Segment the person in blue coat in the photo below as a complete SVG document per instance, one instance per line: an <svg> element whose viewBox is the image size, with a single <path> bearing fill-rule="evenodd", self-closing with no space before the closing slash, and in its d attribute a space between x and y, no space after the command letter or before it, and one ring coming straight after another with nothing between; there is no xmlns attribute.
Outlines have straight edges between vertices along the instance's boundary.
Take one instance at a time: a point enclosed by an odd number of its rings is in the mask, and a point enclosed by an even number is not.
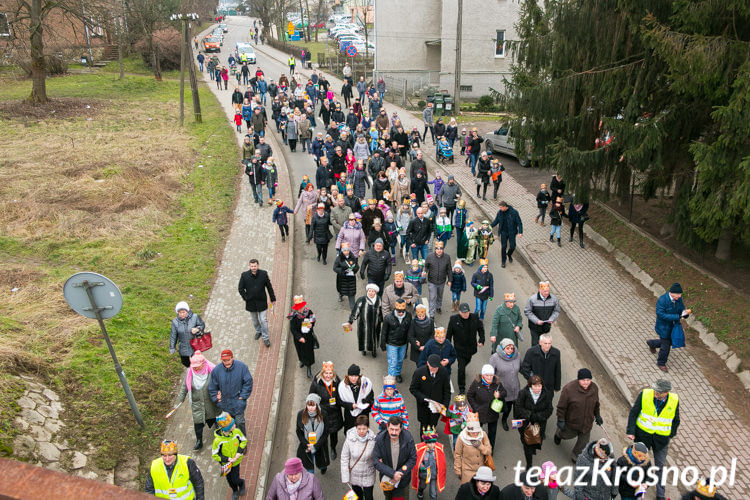
<svg viewBox="0 0 750 500"><path fill-rule="evenodd" d="M502 258L501 267L505 269L506 263L506 257L511 264L513 261L512 255L516 247L516 236L523 237L523 227L521 219L517 210L503 201L499 201L499 209L495 218L491 224L491 227L498 226L498 234L501 239L501 256Z"/></svg>
<svg viewBox="0 0 750 500"><path fill-rule="evenodd" d="M245 435L245 411L253 386L253 378L246 364L234 358L231 350L225 349L220 354L221 365L217 365L211 373L208 389L209 396L220 409L227 412L234 418L236 427Z"/></svg>
<svg viewBox="0 0 750 500"><path fill-rule="evenodd" d="M446 369L450 375L452 364L457 360L457 353L450 341L446 340L446 330L442 327L436 327L434 333L434 338L429 340L425 345L424 349L421 353L417 365L418 368L427 364L428 359L431 354L437 354L440 358L440 365Z"/></svg>
<svg viewBox="0 0 750 500"><path fill-rule="evenodd" d="M471 287L473 290L475 298L475 309L474 313L478 315L480 320L484 319L488 300L492 300L494 296L494 279L492 273L490 272L487 259L479 259L480 267L473 275L471 281Z"/></svg>
<svg viewBox="0 0 750 500"><path fill-rule="evenodd" d="M673 329L682 319L686 319L691 312L691 309L686 309L682 300L683 289L679 283L674 283L670 288L668 292L663 295L657 300L656 309L656 320L654 328L659 338L648 340L647 345L652 353L656 353L658 348L657 366L664 372L669 372L666 365L670 351L672 342L672 333Z"/></svg>

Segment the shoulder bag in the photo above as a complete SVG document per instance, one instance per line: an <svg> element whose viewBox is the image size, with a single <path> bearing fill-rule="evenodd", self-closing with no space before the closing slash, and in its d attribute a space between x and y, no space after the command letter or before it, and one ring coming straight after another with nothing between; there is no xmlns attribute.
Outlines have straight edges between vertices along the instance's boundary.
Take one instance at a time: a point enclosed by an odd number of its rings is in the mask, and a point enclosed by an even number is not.
<svg viewBox="0 0 750 500"><path fill-rule="evenodd" d="M541 433L539 424L535 423L527 426L523 433L524 443L529 446L541 444L542 441L541 437Z"/></svg>

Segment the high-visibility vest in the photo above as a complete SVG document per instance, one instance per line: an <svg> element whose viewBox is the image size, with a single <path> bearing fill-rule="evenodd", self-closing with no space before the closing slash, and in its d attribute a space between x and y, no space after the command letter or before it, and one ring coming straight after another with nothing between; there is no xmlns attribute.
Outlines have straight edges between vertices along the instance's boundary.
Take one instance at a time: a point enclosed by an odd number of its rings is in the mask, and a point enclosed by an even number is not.
<svg viewBox="0 0 750 500"><path fill-rule="evenodd" d="M158 458L152 461L150 471L155 490L155 496L158 498L186 500L195 498L195 494L193 486L190 480L187 461L190 457L183 455L178 455L177 460L170 479L167 475L167 470L162 458Z"/></svg>
<svg viewBox="0 0 750 500"><path fill-rule="evenodd" d="M288 65L290 66L295 65L295 59L291 57L290 57L288 61Z"/></svg>
<svg viewBox="0 0 750 500"><path fill-rule="evenodd" d="M654 403L654 389L644 389L642 392L641 411L637 419L636 424L640 429L650 434L655 434L665 436L671 436L672 423L675 416L678 403L678 396L673 393L669 393L666 403L659 414Z"/></svg>

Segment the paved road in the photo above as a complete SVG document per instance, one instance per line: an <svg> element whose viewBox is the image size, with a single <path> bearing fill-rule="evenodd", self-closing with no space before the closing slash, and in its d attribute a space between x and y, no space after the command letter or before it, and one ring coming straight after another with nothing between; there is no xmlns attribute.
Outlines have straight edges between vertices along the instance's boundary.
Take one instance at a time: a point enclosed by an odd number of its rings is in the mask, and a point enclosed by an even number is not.
<svg viewBox="0 0 750 500"><path fill-rule="evenodd" d="M348 306L336 301L334 276L331 267L316 262L314 246L302 245L304 227L298 219L294 225L297 232L293 294L304 293L318 318L316 331L321 339L321 349L316 352L316 367L320 368L320 361L331 360L335 362L337 372L343 375L351 362L359 364L366 376L370 377L379 389L385 370L385 358L382 354L375 359L362 357L356 350L356 337L342 333L341 324L348 316ZM591 366L602 393L603 416L610 428L622 427L624 423L622 417L627 410L618 393L605 379L603 370L585 349L582 355L570 345L568 338L579 338L571 325L563 320L553 331L555 345L561 349L564 362L563 377L565 381L572 380L581 366ZM281 418L274 446L271 474L282 469L284 460L295 454L297 442L294 432L294 416L302 406L310 384L302 369L298 368L294 351L290 348L282 400ZM512 265L501 271L499 264L499 249L495 246L490 259L498 295L504 291L515 291L520 301L534 293L536 281L522 265ZM512 468L523 455L518 435L515 431L504 433L501 428L498 434L495 458L498 468L498 483L506 484L512 480ZM281 72L288 73L283 54L265 45L257 49L258 63L269 78L276 79ZM293 154L286 148L284 154L292 168L292 185L297 187L303 174L314 175L314 163L310 156L301 152L301 147ZM346 490L340 482L338 458L325 476L320 476L326 498L339 498ZM537 461L552 460L559 464L567 463L571 442L558 447L548 440ZM225 46L233 44L237 36L253 24L248 18L229 18L230 31ZM408 383L414 368L413 364L406 360L404 374L405 381L399 388L406 393L407 407L411 414L416 415L415 399L408 392ZM476 374L490 356L487 345L472 361L467 370L467 374ZM453 498L458 487L458 482L451 474L444 498ZM489 324L489 319L499 302L489 304L485 323ZM449 313L444 313L436 319L438 325L446 326ZM448 243L448 253L455 252L455 240ZM522 353L530 346L528 339L520 344ZM599 429L594 429L592 439L603 436ZM403 263L400 258L394 269L404 269ZM452 381L457 388L455 373ZM477 213L476 205L469 208ZM447 444L447 439L442 436L441 441ZM448 465L452 468L452 456ZM555 425L552 419L550 429ZM360 291L364 286L359 282ZM226 100L231 96L226 92Z"/></svg>

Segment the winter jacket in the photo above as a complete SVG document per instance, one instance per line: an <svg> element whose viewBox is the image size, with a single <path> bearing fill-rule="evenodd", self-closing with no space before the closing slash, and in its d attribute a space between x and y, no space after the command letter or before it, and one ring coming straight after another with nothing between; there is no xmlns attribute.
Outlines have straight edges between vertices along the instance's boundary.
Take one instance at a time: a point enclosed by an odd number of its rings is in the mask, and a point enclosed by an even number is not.
<svg viewBox="0 0 750 500"><path fill-rule="evenodd" d="M662 338L666 339L671 337L671 333L675 324L679 322L683 311L685 310L685 306L681 297L673 302L668 292L657 299L656 310L656 320L654 328L655 332Z"/></svg>
<svg viewBox="0 0 750 500"><path fill-rule="evenodd" d="M243 143L242 149L243 157L243 162L251 160L254 156L255 150L255 146L252 140Z"/></svg>
<svg viewBox="0 0 750 500"><path fill-rule="evenodd" d="M318 196L317 192L314 190L308 191L304 190L299 197L297 203L295 207L295 212L302 211L303 215L306 219L308 207L312 208L316 205Z"/></svg>
<svg viewBox="0 0 750 500"><path fill-rule="evenodd" d="M248 176L249 182L252 185L258 186L265 182L265 171L262 165L262 161L258 161L254 157L250 162L246 164L245 170L245 174Z"/></svg>
<svg viewBox="0 0 750 500"><path fill-rule="evenodd" d="M330 210L330 221L333 228L334 234L338 235L341 228L347 221L349 216L352 212L351 208L350 208L345 205L342 206L336 205Z"/></svg>
<svg viewBox="0 0 750 500"><path fill-rule="evenodd" d="M298 123L295 119L290 119L287 123L286 129L285 129L287 140L294 140L298 139Z"/></svg>
<svg viewBox="0 0 750 500"><path fill-rule="evenodd" d="M356 427L347 431L341 451L341 482L363 487L369 487L375 485L376 475L376 470L372 460L372 455L374 451L376 434L369 428L363 442L359 438Z"/></svg>
<svg viewBox="0 0 750 500"><path fill-rule="evenodd" d="M338 234L335 246L336 250L340 250L342 242L349 242L351 253L357 257L359 257L365 250L366 239L361 223L356 222L353 228L347 220L340 230Z"/></svg>
<svg viewBox="0 0 750 500"><path fill-rule="evenodd" d="M405 175L402 180L400 177L397 181L392 184L391 195L392 195L391 199L400 203L401 203L404 198L408 198L411 192L410 187L410 181Z"/></svg>
<svg viewBox="0 0 750 500"><path fill-rule="evenodd" d="M407 301L407 309L409 305L414 306L419 303L420 295L415 286L405 281L404 282L401 295L396 294L395 284L391 284L386 287L385 288L382 295L382 308L383 316L385 317L395 309L395 304L398 299L402 298Z"/></svg>
<svg viewBox="0 0 750 500"><path fill-rule="evenodd" d="M207 381L200 389L196 389L193 384L189 391L187 386L184 382L180 384L180 390L177 397L177 401L181 403L184 402L185 398L190 394L191 411L194 424L202 424L208 420L216 418L221 413L210 397L208 390L209 381Z"/></svg>
<svg viewBox="0 0 750 500"><path fill-rule="evenodd" d="M492 350L494 353L497 347L504 338L508 338L513 341L517 350L519 341L524 339L521 333L523 324L520 309L515 303L512 308L508 308L504 303L497 307L493 315L491 328L490 337L495 337L496 339L492 346ZM514 332L517 326L519 329L518 333Z"/></svg>
<svg viewBox="0 0 750 500"><path fill-rule="evenodd" d="M356 296L356 274L359 269L358 260L350 250L349 257L346 257L342 251L335 258L333 266L333 270L336 274L336 289L340 296Z"/></svg>
<svg viewBox="0 0 750 500"><path fill-rule="evenodd" d="M357 197L365 197L367 190L370 186L370 181L364 169L358 169L353 172L354 195ZM361 210L357 206L357 211Z"/></svg>
<svg viewBox="0 0 750 500"><path fill-rule="evenodd" d="M550 218L550 225L555 226L562 226L562 218L568 216L565 212L564 205L561 203L551 203L549 212Z"/></svg>
<svg viewBox="0 0 750 500"><path fill-rule="evenodd" d="M399 449L397 463L393 464L392 460L390 436L387 432L382 432L376 437L374 451L371 459L373 464L379 473L381 480L385 477L392 478L397 471L402 473L402 477L395 489L396 492L402 491L409 486L412 469L416 463L416 447L413 439L408 430L402 428L399 438Z"/></svg>
<svg viewBox="0 0 750 500"><path fill-rule="evenodd" d="M299 442L296 456L301 459L304 468L313 470L316 465L320 469L327 468L330 464L330 457L329 452L328 439L330 432L324 415L322 420L323 430L320 434L316 436L316 443L314 446L314 465L313 463L312 454L307 452L308 436L302 420L303 414L307 412L306 408L297 413L296 426L296 434Z"/></svg>
<svg viewBox="0 0 750 500"><path fill-rule="evenodd" d="M385 428L388 421L391 416L397 416L401 418L404 429L408 429L409 425L408 414L403 397L396 388L392 397L387 397L383 391L374 400L370 414L375 423L382 429Z"/></svg>
<svg viewBox="0 0 750 500"><path fill-rule="evenodd" d="M477 352L477 343L485 343L485 332L482 320L480 320L478 315L474 313L470 313L468 319L463 319L460 314L455 314L450 317L445 338L453 344L458 355L464 358L469 358Z"/></svg>
<svg viewBox="0 0 750 500"><path fill-rule="evenodd" d="M330 165L325 165L322 163L317 167L315 176L316 184L317 188L328 187L332 184L334 179L332 170Z"/></svg>
<svg viewBox="0 0 750 500"><path fill-rule="evenodd" d="M476 164L477 174L477 178L479 178L482 183L487 184L490 182L490 171L491 167L489 159L484 159L480 158Z"/></svg>
<svg viewBox="0 0 750 500"><path fill-rule="evenodd" d="M517 350L510 359L506 354L497 352L493 353L490 358L489 363L495 370L495 375L506 391L505 402L516 401L520 390L520 385L518 377L521 361Z"/></svg>
<svg viewBox="0 0 750 500"><path fill-rule="evenodd" d="M459 488L456 496L456 500L516 500L515 498L505 497L501 497L500 491L499 487L493 484L485 495L481 495L479 492L476 485L476 480L472 479L472 480L461 485ZM542 500L546 500L546 498L538 497ZM519 500L526 500L522 498Z"/></svg>
<svg viewBox="0 0 750 500"><path fill-rule="evenodd" d="M472 275L471 284L475 298L482 300L487 300L494 297L494 281L492 273L488 271L484 273L479 269ZM482 291L486 286L486 290Z"/></svg>
<svg viewBox="0 0 750 500"><path fill-rule="evenodd" d="M450 291L456 293L465 292L467 288L466 283L466 275L462 272L458 273L453 270L451 276L451 284Z"/></svg>
<svg viewBox="0 0 750 500"><path fill-rule="evenodd" d="M492 227L498 226L498 235L514 236L523 233L523 225L521 219L517 210L511 206L509 204L506 211L498 210L495 218L491 224Z"/></svg>
<svg viewBox="0 0 750 500"><path fill-rule="evenodd" d="M429 107L426 107L423 111L423 120L426 124L433 125L433 108Z"/></svg>
<svg viewBox="0 0 750 500"><path fill-rule="evenodd" d="M545 191L540 190L536 195L537 207L540 208L546 208L551 200L551 196L549 190L543 190Z"/></svg>
<svg viewBox="0 0 750 500"><path fill-rule="evenodd" d="M551 323L555 321L559 316L560 312L560 306L557 297L551 293L544 299L539 292L529 298L524 309L524 314L528 319L528 324L529 328L532 332L543 333L548 333L551 328ZM539 320L546 322L541 325L537 324Z"/></svg>
<svg viewBox="0 0 750 500"><path fill-rule="evenodd" d="M253 112L251 119L251 125L256 133L260 132L265 130L266 120L262 113L257 113Z"/></svg>
<svg viewBox="0 0 750 500"><path fill-rule="evenodd" d="M263 144L258 144L256 148L256 149L260 151L260 153L261 161L265 163L268 158L268 157L272 156L273 152L272 148L269 144L265 143Z"/></svg>
<svg viewBox="0 0 750 500"><path fill-rule="evenodd" d="M580 211L575 210L575 202L570 202L568 209L568 217L571 224L583 223L584 218L588 217L587 210L588 212L589 204L584 202Z"/></svg>
<svg viewBox="0 0 750 500"><path fill-rule="evenodd" d="M327 387L320 375L315 375L309 389L309 393L317 394L321 399L320 406L323 413L325 424L329 435L335 433L343 427L343 416L341 402L338 393L338 388L341 381L336 375L333 379L330 387Z"/></svg>
<svg viewBox="0 0 750 500"><path fill-rule="evenodd" d="M427 282L437 285L444 285L452 276L452 271L451 258L447 253L443 252L442 256L438 258L437 253L433 252L428 254L425 260L425 269L427 273Z"/></svg>
<svg viewBox="0 0 750 500"><path fill-rule="evenodd" d="M422 159L414 159L411 163L410 170L410 174L413 181L417 177L416 173L422 170L423 178L427 176L426 167L426 162Z"/></svg>
<svg viewBox="0 0 750 500"><path fill-rule="evenodd" d="M315 244L327 245L332 237L329 228L331 224L330 217L328 213L324 211L322 216L317 211L312 215L311 224L311 231L310 233Z"/></svg>
<svg viewBox="0 0 750 500"><path fill-rule="evenodd" d="M300 481L300 486L296 492L296 499L315 500L324 500L322 488L316 476L303 469ZM282 470L275 475L266 496L266 500L290 500L292 497L287 493L286 482L286 473Z"/></svg>
<svg viewBox="0 0 750 500"><path fill-rule="evenodd" d="M553 176L553 177L549 185L549 188L552 194L553 200L557 196L562 196L565 192L566 183L563 179L557 180L557 176Z"/></svg>
<svg viewBox="0 0 750 500"><path fill-rule="evenodd" d="M634 468L638 468L642 469L644 476L642 477L646 477L646 472L651 465L650 461L647 460L643 463L639 465L634 463L625 455L618 457L615 463L617 469L622 469L621 479L618 488L621 498L635 498L636 489L639 485L638 484L634 487L628 483L627 479L630 469ZM638 473L634 473L634 477L638 477Z"/></svg>
<svg viewBox="0 0 750 500"><path fill-rule="evenodd" d="M479 468L484 465L484 456L491 455L492 449L486 432L482 432L482 436L481 443L477 446L470 446L463 441L460 434L456 442L456 446L454 452L454 473L459 477L460 483L465 483L471 481Z"/></svg>
<svg viewBox="0 0 750 500"><path fill-rule="evenodd" d="M231 415L244 414L248 399L252 391L253 385L253 378L246 364L240 361L235 359L230 367L226 368L222 363L218 365L212 370L208 390L211 400L215 402L220 409L227 412ZM221 401L216 400L218 391L221 391Z"/></svg>
<svg viewBox="0 0 750 500"><path fill-rule="evenodd" d="M590 432L594 422L595 417L598 417L600 413L600 406L598 392L598 387L593 381L587 390L582 389L577 379L565 384L561 392L557 407L557 417L558 421L564 421L566 428L582 433L586 433Z"/></svg>
<svg viewBox="0 0 750 500"><path fill-rule="evenodd" d="M462 191L458 183L454 182L453 184L447 182L442 185L439 194L439 204L448 208L456 206L457 202L456 198L461 195L462 195Z"/></svg>
<svg viewBox="0 0 750 500"><path fill-rule="evenodd" d="M171 321L170 344L170 352L176 349L179 341L179 352L180 356L191 356L195 353L189 341L195 336L192 332L192 328L199 328L202 332L205 328L205 324L198 314L189 310L187 315L184 320L176 317Z"/></svg>
<svg viewBox="0 0 750 500"><path fill-rule="evenodd" d="M417 361L417 367L422 367L426 365L428 359L431 354L437 354L441 360L448 359L448 364L444 367L450 375L452 364L457 360L457 353L454 347L450 341L446 339L442 343L438 343L433 337L424 344L425 348L419 353L419 357Z"/></svg>
<svg viewBox="0 0 750 500"><path fill-rule="evenodd" d="M419 361L422 350L419 348L426 348L426 344L433 339L435 327L434 320L428 316L422 321L421 321L415 317L412 320L408 334L408 340L411 348L410 351L410 360L416 363Z"/></svg>
<svg viewBox="0 0 750 500"><path fill-rule="evenodd" d="M487 386L480 375L476 375L466 392L467 399L473 411L479 414L479 419L481 424L497 422L499 418L499 414L491 409L490 405L495 398L493 393L497 390L502 401L506 396L506 391L497 376L494 376L492 382Z"/></svg>
<svg viewBox="0 0 750 500"><path fill-rule="evenodd" d="M384 227L381 224L381 229L378 230L373 227L369 231L366 242L367 248L372 248L372 247L377 239L381 239L383 242L384 249L390 249L390 241L391 239L388 235Z"/></svg>
<svg viewBox="0 0 750 500"><path fill-rule="evenodd" d="M542 350L540 345L536 345L531 347L527 350L521 365L520 373L528 380L534 374L541 376L546 387L556 391L560 390L561 384L561 372L560 351L552 345L546 355Z"/></svg>
<svg viewBox="0 0 750 500"><path fill-rule="evenodd" d="M383 322L383 327L381 333L381 350L386 351L386 345L390 345L398 347L406 345L408 341L408 333L412 319L410 313L406 312L404 317L400 323L393 312L384 317Z"/></svg>
<svg viewBox="0 0 750 500"><path fill-rule="evenodd" d="M598 442L594 441L587 445L577 459L575 467L578 475L583 469L588 470L579 482L578 477L575 484L584 483L585 485L575 487L575 500L610 500L618 495L618 488L615 484L615 475L616 469L613 467L606 468L602 467L603 461L598 458L593 449ZM609 477L609 481L605 481L600 474L604 474ZM597 469L593 468L595 460L599 462ZM594 470L596 470L598 475L594 482Z"/></svg>
<svg viewBox="0 0 750 500"><path fill-rule="evenodd" d="M360 278L365 279L365 272L369 281L378 283L388 281L391 273L391 258L389 252L385 248L379 252L372 248L366 252L361 264L360 273Z"/></svg>
<svg viewBox="0 0 750 500"><path fill-rule="evenodd" d="M431 419L432 413L425 399L434 401L446 406L450 405L450 372L444 367L439 367L434 377L430 374L428 366L423 366L416 369L413 374L409 389L411 393L416 399L418 410L418 420L423 423Z"/></svg>
<svg viewBox="0 0 750 500"><path fill-rule="evenodd" d="M530 387L525 387L520 390L519 395L514 406L514 419L524 419L522 426L519 430L520 438L523 443L523 433L529 425L535 423L539 424L541 433L543 440L546 436L546 424L553 410L552 400L555 392L544 386L536 403L534 403ZM530 446L536 449L541 449L541 444Z"/></svg>
<svg viewBox="0 0 750 500"><path fill-rule="evenodd" d="M385 171L385 159L381 156L372 156L367 163L367 170L370 175L375 180L379 171Z"/></svg>
<svg viewBox="0 0 750 500"><path fill-rule="evenodd" d="M353 152L356 160L363 160L366 162L369 156L369 147L366 141L358 141L354 143Z"/></svg>
<svg viewBox="0 0 750 500"><path fill-rule="evenodd" d="M425 217L421 218L415 217L411 219L407 228L406 236L410 244L423 245L428 241L432 232L432 227L429 220Z"/></svg>
<svg viewBox="0 0 750 500"><path fill-rule="evenodd" d="M424 176L412 178L411 187L410 191L416 195L416 201L420 204L425 201L425 196L430 193L429 187L425 178ZM401 202L401 200L398 201Z"/></svg>
<svg viewBox="0 0 750 500"><path fill-rule="evenodd" d="M373 197L377 200L383 199L383 193L386 191L390 191L391 187L390 183L387 177L385 178L376 177L373 183L372 187Z"/></svg>
<svg viewBox="0 0 750 500"><path fill-rule="evenodd" d="M319 160L324 154L324 149L323 140L318 138L314 138L311 143L310 151L315 158Z"/></svg>
<svg viewBox="0 0 750 500"><path fill-rule="evenodd" d="M276 298L273 289L268 273L264 270L259 269L254 275L250 269L242 273L238 286L238 291L245 302L245 306L246 311L255 312L265 311L268 307L268 302L275 302ZM268 301L266 297L266 291L268 295Z"/></svg>
<svg viewBox="0 0 750 500"><path fill-rule="evenodd" d="M288 218L287 214L293 214L293 210L292 210L285 206L281 206L275 208L272 215L272 222L281 225L288 225Z"/></svg>

